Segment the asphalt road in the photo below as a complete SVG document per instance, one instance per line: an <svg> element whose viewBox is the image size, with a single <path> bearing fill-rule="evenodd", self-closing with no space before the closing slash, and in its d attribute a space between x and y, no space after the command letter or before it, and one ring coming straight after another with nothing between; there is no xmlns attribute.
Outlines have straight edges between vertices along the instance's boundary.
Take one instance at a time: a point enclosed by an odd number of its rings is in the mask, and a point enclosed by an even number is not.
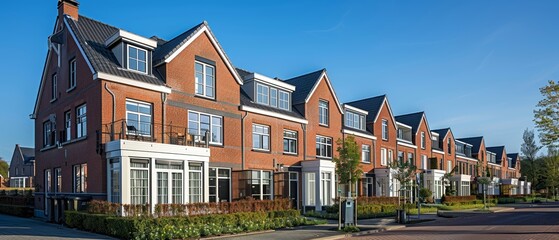
<svg viewBox="0 0 559 240"><path fill-rule="evenodd" d="M559 205L555 204L542 204L542 205L524 208L520 208L513 211L489 214L481 214L474 216L458 218L445 219L413 225L410 225L403 229L378 233L372 235L352 238L353 239L367 239L392 240L390 239L404 240L408 239L413 240L435 240L439 239L450 240L480 240L484 239L497 240L501 239L506 240L555 239L559 239Z"/></svg>
<svg viewBox="0 0 559 240"><path fill-rule="evenodd" d="M0 240L15 239L31 240L32 239L112 239L106 236L70 229L57 224L45 223L44 221L26 218L22 218L6 215L0 215Z"/></svg>

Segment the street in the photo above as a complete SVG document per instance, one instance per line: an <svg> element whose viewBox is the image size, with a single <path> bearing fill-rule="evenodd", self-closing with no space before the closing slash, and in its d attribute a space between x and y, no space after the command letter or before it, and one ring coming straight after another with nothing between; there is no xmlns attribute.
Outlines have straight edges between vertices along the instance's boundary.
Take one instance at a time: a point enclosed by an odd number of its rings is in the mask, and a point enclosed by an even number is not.
<svg viewBox="0 0 559 240"><path fill-rule="evenodd" d="M110 237L76 230L67 228L60 225L47 223L43 221L34 219L16 217L7 215L0 214L0 240L15 239L69 239L111 239Z"/></svg>
<svg viewBox="0 0 559 240"><path fill-rule="evenodd" d="M353 239L370 239L387 240L394 239L403 240L408 239L412 240L461 239L468 240L475 239L479 240L486 239L496 240L501 239L511 240L516 239L559 239L559 205L555 204L542 204L529 208L519 208L513 211L490 214L480 214L475 216L458 218L445 219L414 225L410 225L403 229L378 233L372 235L352 238Z"/></svg>

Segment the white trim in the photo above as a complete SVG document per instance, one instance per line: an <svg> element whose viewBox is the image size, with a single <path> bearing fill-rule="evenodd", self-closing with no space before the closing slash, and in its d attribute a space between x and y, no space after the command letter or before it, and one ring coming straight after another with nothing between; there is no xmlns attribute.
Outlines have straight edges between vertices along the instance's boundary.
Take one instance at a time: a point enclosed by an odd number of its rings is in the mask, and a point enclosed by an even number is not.
<svg viewBox="0 0 559 240"><path fill-rule="evenodd" d="M292 85L286 83L264 75L257 73L251 73L243 78L243 80L248 80L259 81L272 86L278 88L292 92L295 91L296 87Z"/></svg>
<svg viewBox="0 0 559 240"><path fill-rule="evenodd" d="M388 109L395 129L397 129L396 121L395 119L389 103L388 104L388 99L386 95L384 95L383 103L381 105L373 121L373 123L376 123L377 120L380 115L382 108L386 103L388 108Z"/></svg>
<svg viewBox="0 0 559 240"><path fill-rule="evenodd" d="M374 140L378 139L376 137L372 135L368 135L363 133L358 132L346 129L344 129L342 131L344 134L348 134L357 136L373 140Z"/></svg>
<svg viewBox="0 0 559 240"><path fill-rule="evenodd" d="M132 86L149 90L166 93L170 94L171 92L171 88L166 86L160 86L142 82L130 79L101 72L100 72L93 74L93 80L99 80L99 79L113 82Z"/></svg>
<svg viewBox="0 0 559 240"><path fill-rule="evenodd" d="M67 23L67 18L64 18L64 22L66 26L77 46L90 69L92 74L95 74L95 71L92 65L84 51L83 48L77 39L77 38L69 25L68 21Z"/></svg>
<svg viewBox="0 0 559 240"><path fill-rule="evenodd" d="M455 142L458 142L463 144L469 146L473 147L473 145L459 140L457 139L455 139Z"/></svg>
<svg viewBox="0 0 559 240"><path fill-rule="evenodd" d="M463 156L456 154L456 157L459 158L460 158L471 161L475 161L477 162L478 160L474 158L466 157L468 156Z"/></svg>
<svg viewBox="0 0 559 240"><path fill-rule="evenodd" d="M328 77L325 70L323 70L322 73L319 78L316 82L311 91L307 96L306 100L305 98L305 103L307 103L309 102L311 97L314 93L316 90L322 79L326 79L327 84L331 91L337 106L341 114L342 113L343 115L344 112L337 97L333 87L332 86Z"/></svg>
<svg viewBox="0 0 559 240"><path fill-rule="evenodd" d="M495 166L502 167L500 164L488 162L489 165Z"/></svg>
<svg viewBox="0 0 559 240"><path fill-rule="evenodd" d="M233 74L234 79L240 84L238 85L243 85L242 79L241 78L235 69L229 61L225 54L222 50L217 41L207 26L204 26L196 32L192 37L170 56L164 60L165 61L155 66L156 67L164 63L168 63L170 62L176 57L188 46L203 33L207 32L208 37L221 57L224 61L226 65Z"/></svg>
<svg viewBox="0 0 559 240"><path fill-rule="evenodd" d="M364 114L365 116L368 115L368 111L363 110L352 106L347 104L343 104L344 108L351 111L354 111L358 113Z"/></svg>
<svg viewBox="0 0 559 240"><path fill-rule="evenodd" d="M443 151L438 150L434 149L432 149L432 152L441 154L445 155L445 152Z"/></svg>
<svg viewBox="0 0 559 240"><path fill-rule="evenodd" d="M408 147L412 148L417 149L417 145L416 147L415 145L403 142L400 141L402 140L398 140L397 143L399 145Z"/></svg>
<svg viewBox="0 0 559 240"><path fill-rule="evenodd" d="M429 133L429 137L432 138L432 133L429 126L426 116L425 112L423 112L421 121L420 122L418 128L418 132L417 130L416 135L420 132L419 130L422 122L423 122L424 119L425 121L426 126L427 128L427 133Z"/></svg>
<svg viewBox="0 0 559 240"><path fill-rule="evenodd" d="M431 131L430 131L432 136L437 136L438 138L439 134L438 133Z"/></svg>
<svg viewBox="0 0 559 240"><path fill-rule="evenodd" d="M136 72L143 74L148 74L149 59L149 55L148 51L142 48L132 45L128 45L126 51L127 58L126 59L126 65L127 69L131 71ZM136 60L137 64L136 68L137 67L138 68L140 60L138 55L139 55L140 50L141 51L145 52L145 56L146 60L144 61L145 65L145 71L142 71L135 69L130 68L130 48L135 48L137 52Z"/></svg>
<svg viewBox="0 0 559 240"><path fill-rule="evenodd" d="M400 126L407 128L411 130L413 128L410 126L400 122L396 122L397 126L399 125Z"/></svg>
<svg viewBox="0 0 559 240"><path fill-rule="evenodd" d="M254 113L282 119L295 122L304 124L308 124L308 120L289 116L284 114L274 112L260 109L242 105L240 109L240 110Z"/></svg>
<svg viewBox="0 0 559 240"><path fill-rule="evenodd" d="M119 29L119 30L104 42L105 46L108 47L120 39L125 39L137 44L142 45L140 46L147 47L153 49L157 47L157 41L147 38L141 36L121 29Z"/></svg>

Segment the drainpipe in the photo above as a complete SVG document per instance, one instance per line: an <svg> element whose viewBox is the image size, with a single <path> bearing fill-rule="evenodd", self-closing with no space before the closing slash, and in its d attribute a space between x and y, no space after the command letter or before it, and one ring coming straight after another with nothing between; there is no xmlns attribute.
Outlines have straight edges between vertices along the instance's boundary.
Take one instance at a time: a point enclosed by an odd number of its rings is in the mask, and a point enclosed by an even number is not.
<svg viewBox="0 0 559 240"><path fill-rule="evenodd" d="M307 125L303 123L301 125L303 132L303 161L307 160L306 159L307 149L307 141L306 143L307 137Z"/></svg>
<svg viewBox="0 0 559 240"><path fill-rule="evenodd" d="M248 112L245 112L245 115L241 117L241 145L242 163L241 170L245 170L246 163L245 150L245 146L244 148L245 142L245 132L244 121L247 116L248 116Z"/></svg>
<svg viewBox="0 0 559 240"><path fill-rule="evenodd" d="M166 93L161 93L161 97L162 103L161 102L162 110L162 115L161 138L161 143L165 143L165 122L166 110L165 105L167 100L168 94Z"/></svg>
<svg viewBox="0 0 559 240"><path fill-rule="evenodd" d="M110 140L113 141L114 139L114 128L116 113L115 114L116 108L116 97L114 93L109 89L108 84L106 82L104 86L107 91L112 97L113 106L112 111L112 118L111 129Z"/></svg>

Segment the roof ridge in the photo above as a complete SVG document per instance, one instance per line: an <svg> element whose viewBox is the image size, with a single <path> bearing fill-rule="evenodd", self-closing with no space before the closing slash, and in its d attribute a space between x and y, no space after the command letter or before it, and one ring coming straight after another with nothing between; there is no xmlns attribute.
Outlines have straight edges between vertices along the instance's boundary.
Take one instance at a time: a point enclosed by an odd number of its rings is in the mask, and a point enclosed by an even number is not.
<svg viewBox="0 0 559 240"><path fill-rule="evenodd" d="M420 111L420 112L411 113L398 115L394 117L400 117L412 115L419 114L424 114L424 111Z"/></svg>
<svg viewBox="0 0 559 240"><path fill-rule="evenodd" d="M314 74L318 72L323 72L327 70L324 68L322 68L322 69L311 72L297 76L287 79L283 80L281 80L285 82L289 81L299 78L304 77L309 75Z"/></svg>
<svg viewBox="0 0 559 240"><path fill-rule="evenodd" d="M184 31L183 31L179 34L173 38L166 41L166 43L162 45L162 46L170 42L171 42L179 37L184 34L193 29L201 27L199 26L202 25L207 25L206 21L203 21L203 22L196 25ZM184 40L180 42L181 44L185 41Z"/></svg>
<svg viewBox="0 0 559 240"><path fill-rule="evenodd" d="M346 104L350 104L351 106L351 103L359 102L373 99L382 97L386 97L387 95L388 94L384 94L376 96L366 98L353 101L349 102L346 102Z"/></svg>

